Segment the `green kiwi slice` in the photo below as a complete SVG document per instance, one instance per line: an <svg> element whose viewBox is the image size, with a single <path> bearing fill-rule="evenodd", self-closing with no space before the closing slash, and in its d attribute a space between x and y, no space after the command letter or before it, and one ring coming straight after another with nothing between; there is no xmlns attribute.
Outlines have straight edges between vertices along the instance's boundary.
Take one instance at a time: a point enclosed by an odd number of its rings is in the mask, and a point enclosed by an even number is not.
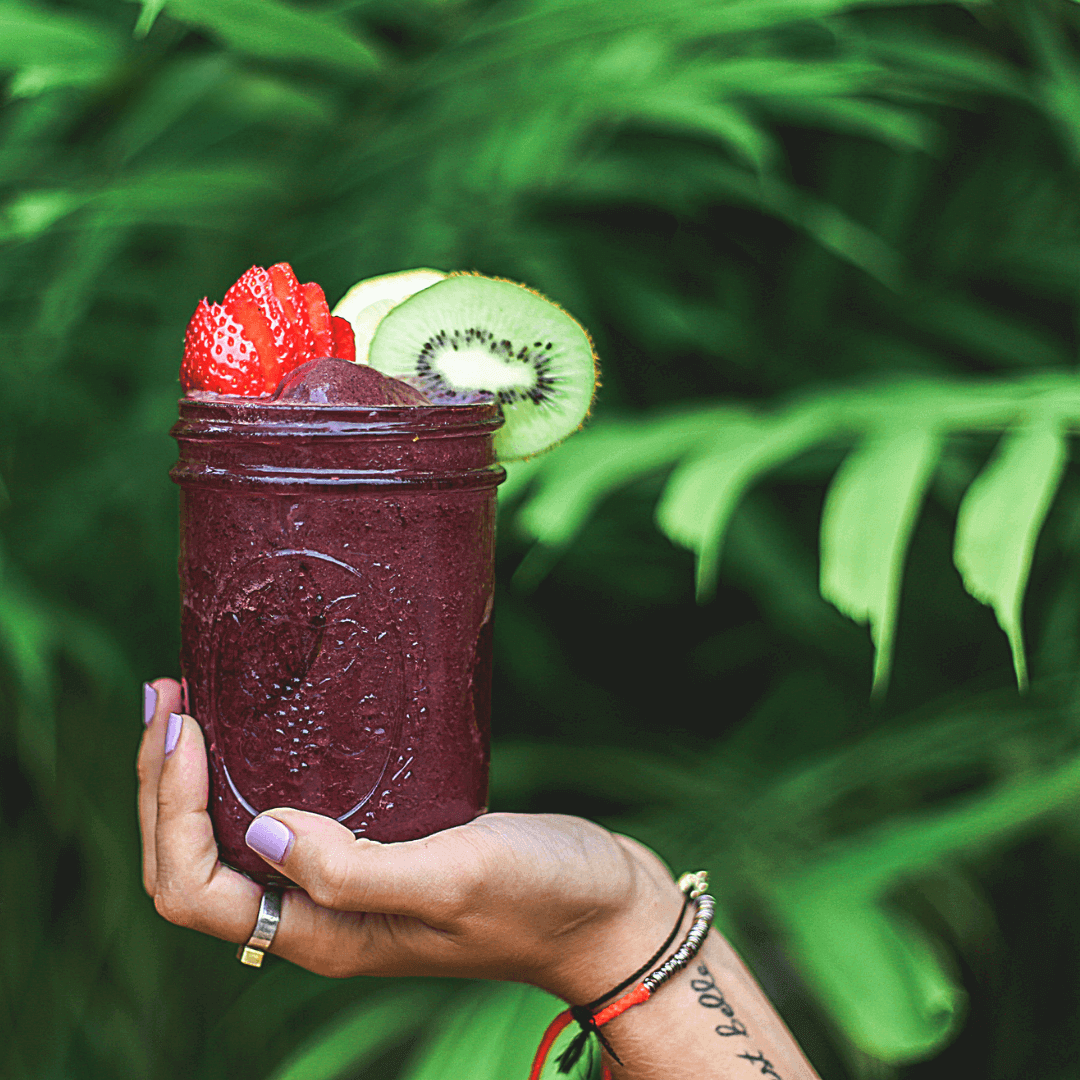
<svg viewBox="0 0 1080 1080"><path fill-rule="evenodd" d="M377 326L369 351L369 363L384 374L409 382L436 404L477 400L487 392L501 404L505 422L494 438L497 456L504 461L530 456L555 445L578 428L588 414L596 383L596 360L591 340L583 327L559 306L531 289L506 280L460 272L422 289L390 310Z"/></svg>
<svg viewBox="0 0 1080 1080"><path fill-rule="evenodd" d="M333 315L346 319L353 327L356 345L356 361L367 364L371 340L379 323L390 310L413 294L447 277L445 272L425 268L420 268L383 275L361 281L349 289L332 311Z"/></svg>

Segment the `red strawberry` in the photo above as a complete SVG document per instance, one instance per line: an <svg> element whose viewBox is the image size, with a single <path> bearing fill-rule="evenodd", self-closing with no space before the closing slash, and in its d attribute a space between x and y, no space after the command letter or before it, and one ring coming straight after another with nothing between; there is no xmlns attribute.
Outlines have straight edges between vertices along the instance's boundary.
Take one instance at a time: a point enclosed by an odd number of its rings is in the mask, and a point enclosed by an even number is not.
<svg viewBox="0 0 1080 1080"><path fill-rule="evenodd" d="M184 391L201 390L230 395L257 396L266 390L265 375L254 345L245 334L244 329L221 304L210 304L204 297L187 327L184 356L179 374Z"/></svg>
<svg viewBox="0 0 1080 1080"><path fill-rule="evenodd" d="M333 356L333 335L330 311L322 288L316 283L312 282L301 285L301 290L305 304L307 317L315 342L314 358Z"/></svg>
<svg viewBox="0 0 1080 1080"><path fill-rule="evenodd" d="M352 362L356 360L355 335L352 325L348 320L333 315L331 319L333 338L333 349L330 356Z"/></svg>
<svg viewBox="0 0 1080 1080"><path fill-rule="evenodd" d="M270 267L268 273L272 283L272 289L297 337L302 362L320 355L315 350L315 338L307 317L307 306L301 286L289 263L279 263Z"/></svg>
<svg viewBox="0 0 1080 1080"><path fill-rule="evenodd" d="M267 269L251 266L227 292L222 305L210 304L204 299L189 324L180 379L185 389L254 396L272 393L282 378L297 366L311 359L335 355L355 360L355 346L351 328L344 320L332 319L322 288L316 283L300 284L288 263L279 263Z"/></svg>
<svg viewBox="0 0 1080 1080"><path fill-rule="evenodd" d="M273 290L273 282L268 271L261 267L253 266L225 294L224 305L245 327L251 340L255 342L265 372L268 388L276 387L282 376L302 361L299 336Z"/></svg>

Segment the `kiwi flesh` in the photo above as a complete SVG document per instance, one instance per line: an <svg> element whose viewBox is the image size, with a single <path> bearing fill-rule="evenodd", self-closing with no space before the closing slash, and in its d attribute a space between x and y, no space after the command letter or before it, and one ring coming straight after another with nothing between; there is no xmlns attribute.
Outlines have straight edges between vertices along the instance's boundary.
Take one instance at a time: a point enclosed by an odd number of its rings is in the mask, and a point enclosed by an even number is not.
<svg viewBox="0 0 1080 1080"><path fill-rule="evenodd" d="M494 438L497 456L504 461L531 456L555 445L578 428L589 412L596 383L596 360L591 340L583 327L558 305L527 287L502 279L460 272L428 286L395 306L378 324L369 350L369 361L377 370L416 386L432 403L475 400L486 392L496 396L506 421Z"/></svg>
<svg viewBox="0 0 1080 1080"><path fill-rule="evenodd" d="M441 271L423 268L388 274L361 281L349 289L334 308L331 314L346 319L352 325L356 343L356 359L358 363L367 363L370 344L379 323L395 306L422 289L445 279L448 275Z"/></svg>

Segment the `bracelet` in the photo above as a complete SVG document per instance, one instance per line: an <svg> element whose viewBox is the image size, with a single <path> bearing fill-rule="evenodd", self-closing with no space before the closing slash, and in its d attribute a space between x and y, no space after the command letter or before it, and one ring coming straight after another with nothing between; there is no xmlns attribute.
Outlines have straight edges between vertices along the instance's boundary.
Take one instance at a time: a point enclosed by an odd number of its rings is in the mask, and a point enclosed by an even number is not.
<svg viewBox="0 0 1080 1080"><path fill-rule="evenodd" d="M644 1003L665 983L685 967L696 956L707 936L715 913L715 899L707 893L708 877L705 871L682 875L678 883L684 899L677 923L663 945L645 965L614 988L587 1005L572 1007L557 1016L548 1027L535 1056L529 1080L539 1080L549 1052L558 1037L567 1026L576 1021L582 1030L557 1059L560 1073L568 1073L580 1058L591 1035L595 1034L610 1056L618 1063L623 1064L600 1028L635 1005ZM683 922L687 908L692 900L696 903L695 917L681 945L660 967L650 971L674 940ZM605 1007L599 1008L608 1000L618 995L643 976L641 982L632 990ZM605 1078L610 1076L605 1068Z"/></svg>

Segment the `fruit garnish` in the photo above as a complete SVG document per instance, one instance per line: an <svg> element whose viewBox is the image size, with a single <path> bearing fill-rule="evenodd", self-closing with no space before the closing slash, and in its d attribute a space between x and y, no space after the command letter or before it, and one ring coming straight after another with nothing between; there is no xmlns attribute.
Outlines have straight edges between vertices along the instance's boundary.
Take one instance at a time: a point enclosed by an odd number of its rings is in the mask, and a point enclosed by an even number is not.
<svg viewBox="0 0 1080 1080"><path fill-rule="evenodd" d="M368 363L369 348L377 326L394 307L416 293L446 278L447 273L425 268L421 268L384 275L361 281L348 290L333 310L333 315L349 321L355 336L355 356L360 363Z"/></svg>
<svg viewBox="0 0 1080 1080"><path fill-rule="evenodd" d="M333 355L333 335L330 312L322 287L313 282L301 286L302 299L305 306L307 324L311 329L313 343L311 355L316 357Z"/></svg>
<svg viewBox="0 0 1080 1080"><path fill-rule="evenodd" d="M408 384L382 374L372 367L334 358L321 358L305 362L286 375L270 400L300 404L313 404L379 406L399 405L414 406L430 404L423 394Z"/></svg>
<svg viewBox="0 0 1080 1080"><path fill-rule="evenodd" d="M355 343L355 338L351 324L346 319L331 315L333 346L332 356L355 363L356 358Z"/></svg>
<svg viewBox="0 0 1080 1080"><path fill-rule="evenodd" d="M267 269L253 265L226 293L221 305L202 300L188 327L180 379L185 392L200 391L243 396L264 396L273 392L283 377L298 365L310 359L343 354L345 359L353 359L351 335L335 329L322 288L316 283L300 284L288 263L279 263Z"/></svg>
<svg viewBox="0 0 1080 1080"><path fill-rule="evenodd" d="M577 429L589 413L596 383L597 363L591 340L582 326L559 306L529 288L504 280L462 272L428 285L394 306L378 323L369 350L369 362L375 369L416 386L433 404L472 400L485 391L493 394L501 406L505 422L494 438L496 454L503 461L534 455L554 445Z"/></svg>
<svg viewBox="0 0 1080 1080"><path fill-rule="evenodd" d="M245 396L257 396L265 391L266 377L254 344L246 335L244 327L220 304L210 304L204 297L187 327L184 355L180 371L180 379L185 390L208 389L218 393Z"/></svg>
<svg viewBox="0 0 1080 1080"><path fill-rule="evenodd" d="M242 321L250 338L255 343L268 383L272 378L275 383L298 362L298 342L293 326L274 290L270 272L262 267L252 266L226 292L222 305Z"/></svg>

